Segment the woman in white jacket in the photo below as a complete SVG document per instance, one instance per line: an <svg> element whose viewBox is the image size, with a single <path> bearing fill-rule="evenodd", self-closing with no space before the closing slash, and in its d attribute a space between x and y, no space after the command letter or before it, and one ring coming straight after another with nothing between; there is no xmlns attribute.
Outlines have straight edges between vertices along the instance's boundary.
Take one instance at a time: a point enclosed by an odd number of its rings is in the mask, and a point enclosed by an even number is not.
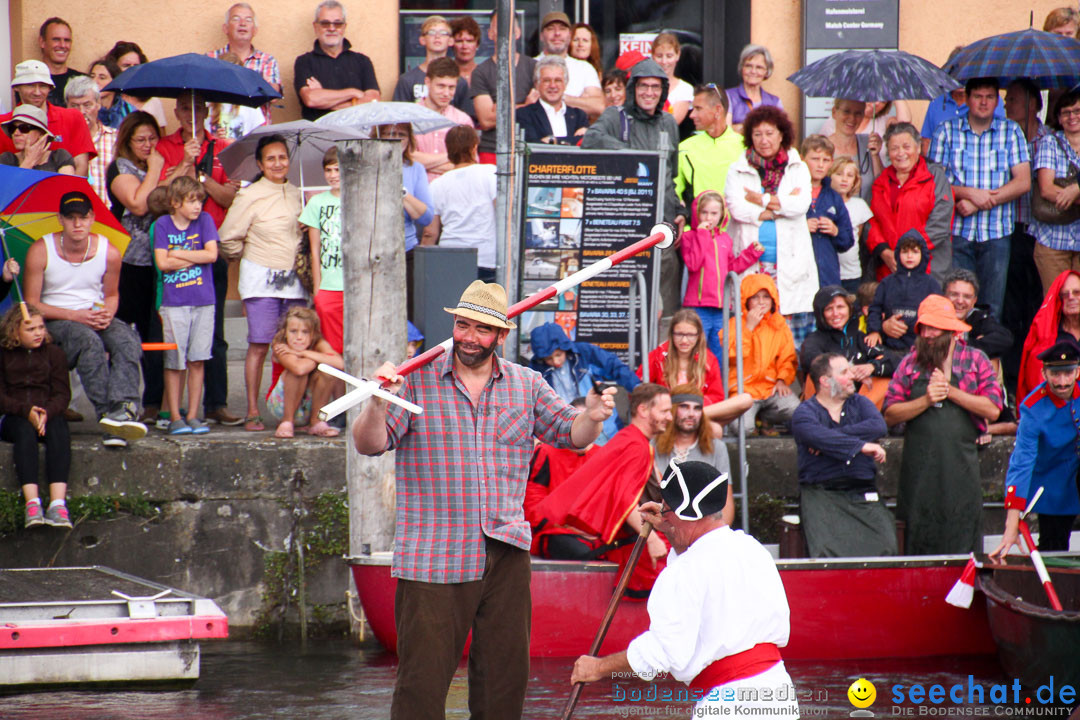
<svg viewBox="0 0 1080 720"><path fill-rule="evenodd" d="M780 310L792 331L797 348L814 327L813 298L818 289L817 270L806 215L813 199L809 170L793 147L794 128L784 111L772 106L763 106L750 111L744 123L745 155L730 166L725 187L725 195L732 220L728 230L733 239L733 251L737 254L756 240L766 249L758 264L748 269L746 273L763 272L773 277L779 290Z"/></svg>

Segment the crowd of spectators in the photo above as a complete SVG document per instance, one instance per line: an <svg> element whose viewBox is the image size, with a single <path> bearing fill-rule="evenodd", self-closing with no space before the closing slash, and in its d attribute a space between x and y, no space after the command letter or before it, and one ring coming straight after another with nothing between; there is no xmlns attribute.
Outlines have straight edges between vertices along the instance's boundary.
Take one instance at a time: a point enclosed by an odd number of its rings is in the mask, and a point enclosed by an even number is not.
<svg viewBox="0 0 1080 720"><path fill-rule="evenodd" d="M627 52L605 71L600 40L593 28L552 11L539 22L537 57L511 52L511 94L526 141L629 151L668 149L667 176L659 179L661 215L679 229L677 251L662 253L659 294L670 337L647 355L650 379L687 400L675 403L676 430L662 441L665 457L695 443L704 458L732 420L766 436L793 429L800 448L800 483L830 491L806 497L808 513L819 515L853 492L875 493L873 466L885 456L876 442L887 422L921 443L964 445L951 467L924 450L905 464L904 479L900 516L918 515L940 490L928 478L970 476L976 445L996 430L1015 428L1015 405L1043 379L1039 355L1059 340L1080 338L1080 189L1064 177L1080 164L1080 92L1052 92L1044 125L1040 92L1033 82L977 78L931 102L920 132L905 101L874 103L836 97L827 124L801 141L779 98L767 90L775 65L768 47L748 44L740 54L737 86L691 85L676 75L683 49L675 33L660 32L649 53ZM0 164L82 175L132 238L122 256L90 230L98 198L74 197L59 212L63 229L34 243L21 274L26 297L80 378L111 445L124 444L161 417L172 434L205 433L208 421L265 430L259 407L264 398L284 438L305 422L313 435L334 436L338 430L314 419L319 407L343 389L312 371L317 362L340 364L344 336L339 166L334 150L323 159L327 191L307 199L289 180L291 146L284 136L265 134L256 147L257 178L228 178L218 156L224 146L273 118L270 104L255 110L206 102L195 93L178 98L170 136L161 100L102 91L122 71L148 61L138 44L120 40L83 73L68 66L74 30L55 16L39 28L40 57L18 63L12 83L19 102L0 122ZM409 123L377 127L372 135L402 143L407 291L412 318L413 250L418 244L477 248L479 280L494 280L496 58L475 61L482 31L474 18L432 15L418 28L425 59L400 75L391 98L419 104L452 120L455 127L417 136ZM294 88L305 119L382 97L372 61L349 42L345 6L325 0L314 9L312 50L294 59ZM556 325L533 330L533 363L568 402L608 379L632 393L639 380L613 356L570 340ZM259 24L249 3L235 3L224 14L225 44L207 54L255 70L275 89L283 88L278 59L253 44ZM247 316L246 413L228 412L224 308L230 261L238 264L238 290ZM960 548L966 530L954 523L951 538L917 540L908 548ZM732 316L722 310L728 271L742 275ZM1055 12L1047 20L1047 31L1076 33L1076 16ZM178 351L139 353L139 341L177 343ZM861 454L859 471L838 471L837 461ZM264 397L263 366L270 355L274 375ZM722 378L717 358L725 351L732 373ZM26 408L30 428L48 428ZM735 345L735 323L742 323L742 347ZM818 536L813 552L833 552ZM600 445L624 425L612 422ZM744 393L736 393L741 356ZM14 328L7 343L26 343Z"/></svg>

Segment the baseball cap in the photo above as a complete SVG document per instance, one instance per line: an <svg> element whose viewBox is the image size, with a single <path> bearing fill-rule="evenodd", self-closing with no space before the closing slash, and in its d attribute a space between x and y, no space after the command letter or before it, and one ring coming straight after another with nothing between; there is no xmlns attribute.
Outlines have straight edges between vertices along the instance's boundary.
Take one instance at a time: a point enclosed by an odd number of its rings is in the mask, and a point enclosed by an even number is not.
<svg viewBox="0 0 1080 720"><path fill-rule="evenodd" d="M58 212L62 215L69 216L74 214L85 215L93 211L93 206L88 196L84 193L80 191L71 191L64 194L61 198Z"/></svg>

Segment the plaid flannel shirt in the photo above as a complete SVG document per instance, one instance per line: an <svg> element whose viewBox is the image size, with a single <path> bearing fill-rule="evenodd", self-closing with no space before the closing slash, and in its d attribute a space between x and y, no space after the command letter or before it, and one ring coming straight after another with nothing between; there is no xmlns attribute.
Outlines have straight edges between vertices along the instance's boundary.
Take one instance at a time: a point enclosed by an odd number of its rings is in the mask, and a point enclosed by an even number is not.
<svg viewBox="0 0 1080 720"><path fill-rule="evenodd" d="M280 72L278 63L273 56L265 52L252 48L252 54L243 62L243 66L259 73L269 84L281 86ZM208 55L215 58L219 58L231 49L227 46L211 51ZM266 103L261 109L268 122L272 122L271 115L271 103Z"/></svg>
<svg viewBox="0 0 1080 720"><path fill-rule="evenodd" d="M1033 167L1033 193L1038 191L1036 176L1039 168L1047 168L1053 170L1055 177L1066 177L1070 170L1070 163L1080 167L1080 158L1061 132L1054 132L1039 141ZM1039 244L1054 250L1065 251L1080 251L1080 221L1064 225L1045 224L1033 219L1031 231L1036 238Z"/></svg>
<svg viewBox="0 0 1080 720"><path fill-rule="evenodd" d="M958 339L953 353L952 368L952 377L956 378L959 389L970 394L988 397L1000 410L1003 406L1003 394L992 365L986 355L980 350L969 345ZM905 402L911 399L911 391L914 381L924 374L928 381L930 373L919 366L915 361L915 352L914 347L903 359L895 371L889 384L884 402L883 409L900 402ZM980 432L986 432L988 422L973 413L969 413L972 421Z"/></svg>
<svg viewBox="0 0 1080 720"><path fill-rule="evenodd" d="M532 534L523 512L523 502L535 437L548 444L569 448L572 421L578 414L534 371L496 357L493 375L484 388L475 409L464 385L454 374L452 351L408 376L400 396L425 408L421 415L412 415L395 404L387 410L387 450L396 449L396 533L392 573L394 577L436 583L457 583L482 579L486 563L485 535L528 551Z"/></svg>
<svg viewBox="0 0 1080 720"><path fill-rule="evenodd" d="M973 133L967 115L941 122L935 131L927 161L938 163L945 167L951 185L989 190L1002 187L1012 179L1011 169L1016 165L1030 162L1028 145L1020 128L1015 122L994 117L989 127L980 134ZM1014 229L1016 210L1015 200L965 217L958 212L954 214L952 233L967 240L980 242L1011 235Z"/></svg>
<svg viewBox="0 0 1080 720"><path fill-rule="evenodd" d="M99 122L99 131L91 138L98 155L89 161L88 181L101 199L108 205L109 201L106 184L106 170L115 158L115 146L117 134L117 130Z"/></svg>
<svg viewBox="0 0 1080 720"><path fill-rule="evenodd" d="M1017 201L1017 222L1030 226L1034 221L1031 212L1031 193L1037 191L1037 150L1041 140L1052 132L1045 124L1037 120L1037 126L1035 138L1028 142L1029 152L1032 164L1031 169L1031 190L1027 193L1022 194ZM1034 228L1028 226L1028 233L1034 235Z"/></svg>

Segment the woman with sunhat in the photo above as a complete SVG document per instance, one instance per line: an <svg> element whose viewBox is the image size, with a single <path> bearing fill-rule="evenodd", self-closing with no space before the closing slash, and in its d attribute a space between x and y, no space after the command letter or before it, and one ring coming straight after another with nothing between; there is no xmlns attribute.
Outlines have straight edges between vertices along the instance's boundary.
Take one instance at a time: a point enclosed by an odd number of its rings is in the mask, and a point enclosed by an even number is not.
<svg viewBox="0 0 1080 720"><path fill-rule="evenodd" d="M11 139L16 151L0 153L0 164L71 175L75 174L74 160L69 151L62 149L49 150L54 137L48 130L47 117L45 110L29 104L22 104L15 108L10 119L3 124L4 131Z"/></svg>
<svg viewBox="0 0 1080 720"><path fill-rule="evenodd" d="M1000 413L1004 399L992 365L984 353L959 339L959 334L970 331L970 326L958 319L952 303L942 295L931 294L920 303L917 316L915 346L895 370L884 401L884 418L889 426L906 423L896 516L907 522L904 553L917 555L940 554L964 554L982 550L981 514L982 494L976 439Z"/></svg>

